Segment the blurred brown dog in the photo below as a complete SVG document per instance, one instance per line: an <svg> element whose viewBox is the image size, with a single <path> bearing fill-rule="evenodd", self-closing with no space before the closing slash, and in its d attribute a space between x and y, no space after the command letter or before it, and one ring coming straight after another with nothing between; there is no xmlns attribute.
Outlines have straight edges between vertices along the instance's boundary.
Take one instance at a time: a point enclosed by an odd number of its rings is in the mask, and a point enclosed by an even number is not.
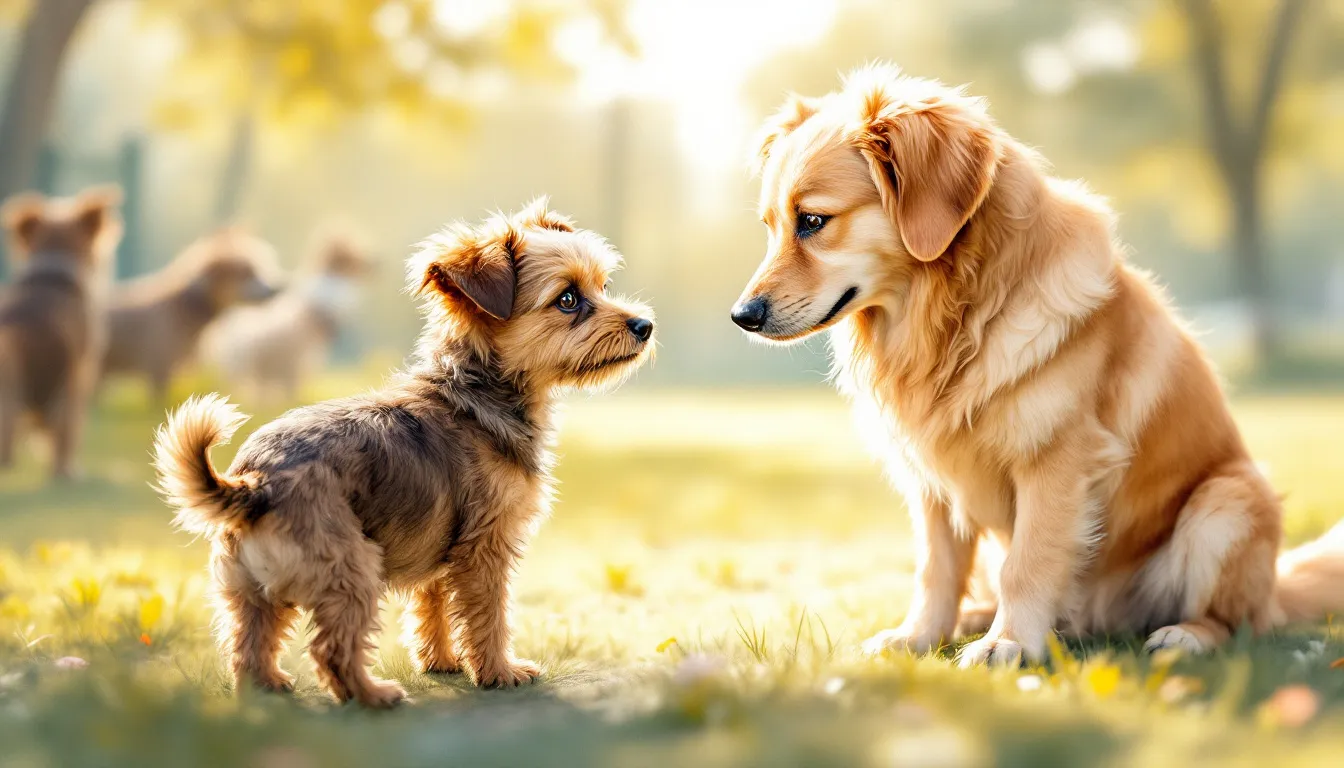
<svg viewBox="0 0 1344 768"><path fill-rule="evenodd" d="M410 594L414 658L428 672L456 672L464 661L479 686L515 686L539 675L537 665L512 655L509 583L529 537L546 513L552 494L553 393L560 388L589 388L618 383L651 355L653 324L647 308L607 296L607 280L621 258L605 241L547 210L540 200L513 217L495 216L477 229L459 225L429 239L408 264L410 288L424 298L427 317L415 364L381 391L293 410L257 431L244 443L227 473L219 474L209 462L208 449L230 437L243 418L218 395L192 400L172 415L155 440L160 486L182 529L206 535L213 543L211 571L219 597L220 640L240 686L250 682L266 689L289 689L292 680L276 662L300 607L310 609L316 629L309 651L323 683L336 698L378 707L395 705L405 694L398 685L370 677L368 652L378 624L378 600L387 587Z"/></svg>
<svg viewBox="0 0 1344 768"><path fill-rule="evenodd" d="M1080 185L1051 178L1041 157L996 126L980 101L932 81L904 77L893 67L875 66L852 74L841 90L817 99L793 99L768 124L762 145L760 213L770 232L768 253L732 315L740 326L770 340L788 341L830 328L838 381L855 401L910 508L919 542L915 600L904 623L869 640L867 649L929 651L952 637L960 618L989 619L961 630L988 633L962 649L961 664L1039 662L1056 627L1076 634L1149 633L1147 647L1209 651L1244 624L1258 632L1291 620L1317 620L1344 607L1344 529L1276 561L1281 534L1280 501L1249 456L1210 364L1150 278L1126 263L1107 204ZM960 609L977 551L987 538L1007 550L997 577L997 603L971 617Z"/></svg>
<svg viewBox="0 0 1344 768"><path fill-rule="evenodd" d="M110 335L103 367L104 375L130 374L147 377L155 402L164 403L172 376L192 358L203 330L224 312L235 305L264 301L278 293L279 269L274 249L265 241L238 228L229 227L195 241L163 270L115 287L110 300L109 319Z"/></svg>
<svg viewBox="0 0 1344 768"><path fill-rule="evenodd" d="M201 343L201 354L234 386L263 400L278 395L293 403L304 378L325 361L341 327L350 321L359 306L363 285L370 272L370 263L363 250L347 237L329 236L321 240L303 273L278 295L268 301L231 310L209 327Z"/></svg>
<svg viewBox="0 0 1344 768"><path fill-rule="evenodd" d="M32 192L8 200L0 214L10 242L10 254L20 266L15 282L0 295L0 468L12 464L21 416L31 413L52 437L54 474L59 480L70 477L104 341L104 299L109 265L123 229L115 211L121 192L114 188L95 188L68 199L48 199Z"/></svg>

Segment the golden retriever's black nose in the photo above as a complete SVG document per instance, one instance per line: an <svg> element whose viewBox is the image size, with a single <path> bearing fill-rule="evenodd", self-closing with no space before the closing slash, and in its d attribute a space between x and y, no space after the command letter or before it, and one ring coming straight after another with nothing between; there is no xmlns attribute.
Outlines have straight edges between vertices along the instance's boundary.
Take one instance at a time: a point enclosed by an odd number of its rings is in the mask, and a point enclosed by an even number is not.
<svg viewBox="0 0 1344 768"><path fill-rule="evenodd" d="M653 331L653 322L647 319L637 317L626 320L626 324L631 333L641 342L647 342L651 336Z"/></svg>
<svg viewBox="0 0 1344 768"><path fill-rule="evenodd" d="M748 301L740 303L732 309L731 320L744 330L751 332L758 332L763 328L769 309L768 299L758 296Z"/></svg>

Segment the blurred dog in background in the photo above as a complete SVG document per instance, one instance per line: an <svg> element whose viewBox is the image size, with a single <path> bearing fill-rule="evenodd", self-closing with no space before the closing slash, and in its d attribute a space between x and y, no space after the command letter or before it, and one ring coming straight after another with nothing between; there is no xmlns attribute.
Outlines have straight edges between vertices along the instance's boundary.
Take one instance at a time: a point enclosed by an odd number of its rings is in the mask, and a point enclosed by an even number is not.
<svg viewBox="0 0 1344 768"><path fill-rule="evenodd" d="M19 265L16 280L0 296L0 468L13 463L19 420L29 414L52 436L53 474L58 479L68 479L74 471L73 463L105 338L105 300L108 266L123 229L115 210L122 196L116 187L90 189L72 198L50 199L31 192L8 200L0 214L10 242L10 252Z"/></svg>
<svg viewBox="0 0 1344 768"><path fill-rule="evenodd" d="M229 226L190 244L171 264L157 272L116 287L111 297L109 315L110 337L103 369L104 375L131 374L147 378L155 402L164 403L173 374L192 359L201 336L206 327L226 311L238 305L266 301L277 294L280 273L274 248L267 242L239 228Z"/></svg>
<svg viewBox="0 0 1344 768"><path fill-rule="evenodd" d="M293 403L306 376L324 363L343 325L350 321L359 308L364 283L370 272L370 263L363 249L347 236L329 235L320 237L300 276L285 290L266 302L232 309L209 328L202 341L202 353L234 387L261 399L279 396Z"/></svg>

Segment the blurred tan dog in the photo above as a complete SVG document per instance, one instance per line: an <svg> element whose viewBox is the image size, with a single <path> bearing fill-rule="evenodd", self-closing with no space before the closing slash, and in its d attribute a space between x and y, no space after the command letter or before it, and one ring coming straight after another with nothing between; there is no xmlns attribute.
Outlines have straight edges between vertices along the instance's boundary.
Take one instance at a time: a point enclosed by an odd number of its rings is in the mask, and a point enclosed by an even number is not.
<svg viewBox="0 0 1344 768"><path fill-rule="evenodd" d="M220 639L238 684L286 691L292 683L277 661L300 607L310 609L316 630L308 651L323 683L336 698L376 707L393 706L405 696L399 685L371 677L368 653L378 626L378 599L388 587L411 596L408 632L415 660L425 671L451 673L467 666L479 686L516 686L539 675L539 667L512 654L509 585L527 541L548 510L552 491L553 400L557 389L614 386L653 353L653 325L648 308L607 296L608 277L621 258L602 238L547 210L541 200L512 217L497 216L476 228L459 225L427 240L408 264L409 287L423 299L427 317L415 364L379 391L293 410L253 433L224 474L210 464L209 447L227 440L243 419L218 395L190 401L170 417L155 439L161 492L177 511L178 526L212 539L211 573L217 590Z"/></svg>
<svg viewBox="0 0 1344 768"><path fill-rule="evenodd" d="M0 296L0 469L13 463L19 420L28 413L53 437L53 475L59 479L70 478L105 338L105 298L108 269L123 228L115 210L121 198L117 188L94 188L68 199L48 199L32 192L8 200L0 214L10 242L9 252L19 266L15 280Z"/></svg>
<svg viewBox="0 0 1344 768"><path fill-rule="evenodd" d="M239 304L266 301L278 292L279 269L274 249L264 240L231 226L195 241L163 270L115 287L109 306L110 336L103 371L105 375L131 374L147 377L155 402L164 403L172 376L192 358L203 330L225 311Z"/></svg>
<svg viewBox="0 0 1344 768"><path fill-rule="evenodd" d="M839 386L852 397L912 512L919 543L915 600L904 623L868 641L869 652L898 648L925 652L954 637L978 544L991 538L1007 550L997 577L997 601L962 630L988 632L962 649L962 665L1041 660L1053 629L1085 634L1147 632L1147 647L1209 651L1244 624L1260 632L1287 621L1317 619L1344 606L1344 525L1316 544L1283 556L1275 567L1281 532L1280 501L1248 455L1211 366L1150 278L1127 264L1106 203L1076 184L1049 177L1040 157L996 126L980 101L931 81L903 77L894 67L876 66L853 73L840 91L816 99L794 98L768 123L761 145L762 187L759 210L769 232L769 252L732 313L735 323L767 340L790 341L830 328Z"/></svg>
<svg viewBox="0 0 1344 768"><path fill-rule="evenodd" d="M370 264L362 249L345 237L329 236L320 241L304 271L288 288L266 302L234 308L209 327L201 343L202 355L237 389L246 390L261 400L278 395L293 403L304 377L325 361L342 325L350 321L359 307L363 285L370 272Z"/></svg>

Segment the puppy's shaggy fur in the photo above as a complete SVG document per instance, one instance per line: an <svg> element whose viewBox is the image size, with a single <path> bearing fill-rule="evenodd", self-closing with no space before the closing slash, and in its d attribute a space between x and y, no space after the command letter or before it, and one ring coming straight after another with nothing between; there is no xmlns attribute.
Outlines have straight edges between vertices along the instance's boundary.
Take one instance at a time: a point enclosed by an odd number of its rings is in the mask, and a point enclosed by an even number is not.
<svg viewBox="0 0 1344 768"><path fill-rule="evenodd" d="M601 238L548 211L540 201L513 217L497 216L478 229L456 226L426 241L408 265L411 289L424 297L427 320L415 364L381 391L291 411L251 435L226 473L217 473L208 460L208 447L226 440L243 419L217 395L191 401L171 417L155 441L161 486L183 529L207 535L213 542L211 572L219 594L219 637L238 681L276 690L289 687L291 678L277 667L277 656L300 607L310 610L317 631L309 650L323 684L340 700L355 699L368 706L391 706L404 696L399 686L369 676L370 635L378 629L378 600L386 586L411 595L413 655L427 672L456 672L464 663L480 686L514 686L537 677L537 665L513 656L508 616L510 579L531 533L547 512L551 496L552 397L558 388L614 385L652 353L652 324L646 308L606 296L605 286L620 257Z"/></svg>
<svg viewBox="0 0 1344 768"><path fill-rule="evenodd" d="M225 311L237 305L267 300L277 293L279 270L274 249L266 241L232 226L196 240L162 270L115 287L110 301L109 320L110 334L103 373L143 376L148 380L155 402L164 403L172 376L192 358L204 329Z"/></svg>
<svg viewBox="0 0 1344 768"><path fill-rule="evenodd" d="M116 188L96 188L69 199L48 199L36 194L24 194L8 201L0 215L10 240L10 252L21 265L15 281L0 294L0 469L13 462L19 419L31 413L53 438L53 474L58 478L69 478L104 341L104 317L107 268L121 234L121 224L115 212L121 194Z"/></svg>
<svg viewBox="0 0 1344 768"><path fill-rule="evenodd" d="M261 304L236 307L210 326L201 342L201 353L232 383L262 398L280 395L293 402L305 377L327 359L331 346L342 326L350 321L358 308L361 292L371 266L362 249L345 237L328 237L321 242L301 276L277 296Z"/></svg>
<svg viewBox="0 0 1344 768"><path fill-rule="evenodd" d="M1275 559L1281 537L1280 502L1247 453L1210 364L1149 277L1127 264L1106 204L1077 184L1050 178L1040 157L995 126L980 101L931 81L903 77L892 67L877 66L854 73L839 91L818 99L793 99L768 123L761 145L762 185L760 212L770 231L770 250L734 312L736 322L766 338L786 342L830 327L836 374L908 502L920 540L915 601L903 625L872 638L867 648L929 650L952 636L962 619L991 618L986 636L963 649L962 664L1042 659L1052 629L1084 633L1149 632L1148 648L1211 649L1243 623L1257 630L1344 609L1344 528L1306 549ZM997 584L997 604L961 611L978 546L989 540L1007 549L990 581Z"/></svg>

